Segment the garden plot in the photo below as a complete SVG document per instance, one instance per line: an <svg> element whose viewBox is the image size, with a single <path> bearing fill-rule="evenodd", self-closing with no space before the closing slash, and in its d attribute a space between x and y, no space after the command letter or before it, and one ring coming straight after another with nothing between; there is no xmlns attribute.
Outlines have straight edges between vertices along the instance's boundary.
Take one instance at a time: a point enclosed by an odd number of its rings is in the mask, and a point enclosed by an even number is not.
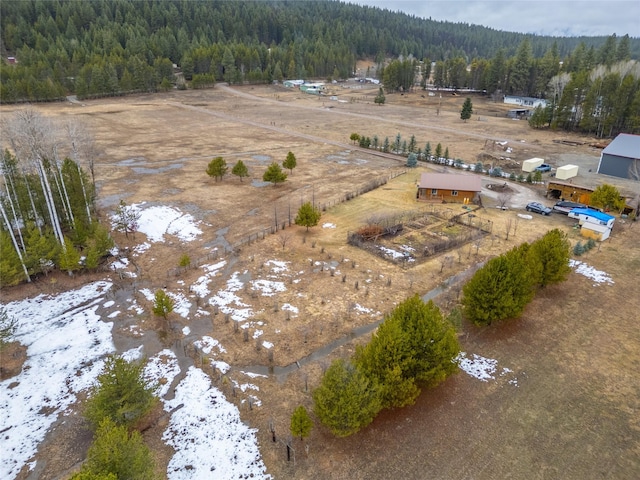
<svg viewBox="0 0 640 480"><path fill-rule="evenodd" d="M435 216L426 216L416 220L410 221L397 230L397 233L381 234L372 241L367 241L361 237L355 240L350 240L352 244L356 245L391 262L405 266L411 266L424 261L431 257L479 240L485 235L483 229L476 226L477 222L464 220L452 222ZM350 238L354 238L353 234Z"/></svg>

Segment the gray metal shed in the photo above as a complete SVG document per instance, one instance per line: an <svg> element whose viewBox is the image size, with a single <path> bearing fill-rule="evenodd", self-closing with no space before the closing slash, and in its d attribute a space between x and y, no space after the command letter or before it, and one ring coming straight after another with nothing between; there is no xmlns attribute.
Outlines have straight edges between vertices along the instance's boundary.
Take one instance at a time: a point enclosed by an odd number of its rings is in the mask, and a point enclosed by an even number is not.
<svg viewBox="0 0 640 480"><path fill-rule="evenodd" d="M597 171L599 173L624 178L630 178L629 171L635 162L639 173L640 173L640 135L620 134L602 151Z"/></svg>

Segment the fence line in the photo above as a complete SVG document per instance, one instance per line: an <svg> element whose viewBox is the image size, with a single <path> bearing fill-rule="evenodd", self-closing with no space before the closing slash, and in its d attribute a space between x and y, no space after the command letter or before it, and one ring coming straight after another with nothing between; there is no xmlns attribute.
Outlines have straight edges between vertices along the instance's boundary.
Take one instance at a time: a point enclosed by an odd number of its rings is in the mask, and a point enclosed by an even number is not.
<svg viewBox="0 0 640 480"><path fill-rule="evenodd" d="M268 227L264 227L247 235L242 237L229 247L224 246L222 251L216 250L194 260L187 266L181 266L172 268L167 271L167 276L172 277L181 275L188 270L199 267L213 260L231 255L241 247L263 239L270 234L274 234L288 226L292 226L292 221L288 218L282 221ZM356 190L345 194L321 204L317 204L317 208L323 212L332 207L350 200L384 185L394 178L407 173L407 170L401 170L386 176L377 178L368 182Z"/></svg>

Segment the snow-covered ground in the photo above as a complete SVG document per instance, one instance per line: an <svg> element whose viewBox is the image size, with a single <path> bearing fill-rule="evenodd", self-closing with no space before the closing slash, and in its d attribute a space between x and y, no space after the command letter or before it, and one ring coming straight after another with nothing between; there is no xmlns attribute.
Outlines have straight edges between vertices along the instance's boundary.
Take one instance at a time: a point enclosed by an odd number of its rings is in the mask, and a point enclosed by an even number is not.
<svg viewBox="0 0 640 480"><path fill-rule="evenodd" d="M468 357L466 352L460 352L453 360L458 366L462 370L469 375L484 382L496 379L496 372L500 378L508 374L511 378L507 382L512 385L518 386L518 378L512 375L513 371L507 367L503 367L498 371L498 360L489 358L474 354Z"/></svg>
<svg viewBox="0 0 640 480"><path fill-rule="evenodd" d="M70 414L79 392L85 391L93 385L103 366L105 356L116 353L112 337L113 323L123 318L132 321L146 311L133 297L119 302L106 298L113 283L105 279L55 296L44 295L2 305L9 316L18 322L14 338L27 348L27 358L21 373L0 383L0 441L1 446L0 479L14 479L26 464L31 471L35 466L34 456L50 428L59 417ZM167 349L157 352L145 352L141 341L140 346L119 354L130 360L148 358L143 375L171 413L170 423L162 438L177 451L170 462L167 473L168 479L252 478L271 479L260 456L255 431L242 423L237 407L225 399L223 393L212 386L209 377L200 369L192 367L186 372L181 372L175 352ZM152 242L162 241L165 234L175 235L184 241L192 241L200 232L193 217L171 207L147 206L143 203L132 206L140 212L139 229ZM185 319L189 319L192 303L188 297L198 296L205 299L209 294L208 285L226 263L221 262L203 267L204 275L191 288L177 281L178 289L166 291L176 303L176 312ZM207 351L214 366L224 373L229 371L230 366L214 357L226 351L218 341L210 337L204 337L196 342L201 351ZM245 285L235 273L225 289L211 297L223 299L222 305L244 306L234 293ZM255 406L261 406L257 385L232 380ZM272 279L252 285L264 295L280 290L278 279ZM124 328L133 338L141 338L145 333L138 325L130 325ZM287 271L284 262L270 262L271 274ZM186 375L179 382L171 400L165 399L176 377ZM151 245L145 242L134 248L135 254L143 254ZM127 268L127 262L120 261L116 266L118 270ZM143 296L153 299L153 292L144 289ZM245 306L243 312L249 319L250 308ZM265 348L273 348L273 343L264 341ZM183 335L190 335L190 329L185 325ZM96 312L101 308L102 317Z"/></svg>
<svg viewBox="0 0 640 480"><path fill-rule="evenodd" d="M597 285L603 283L610 284L614 284L614 282L610 276L606 272L600 271L589 265L583 262L576 260L570 259L569 262L570 267L574 268L577 273L586 277L594 281L594 286L599 286Z"/></svg>

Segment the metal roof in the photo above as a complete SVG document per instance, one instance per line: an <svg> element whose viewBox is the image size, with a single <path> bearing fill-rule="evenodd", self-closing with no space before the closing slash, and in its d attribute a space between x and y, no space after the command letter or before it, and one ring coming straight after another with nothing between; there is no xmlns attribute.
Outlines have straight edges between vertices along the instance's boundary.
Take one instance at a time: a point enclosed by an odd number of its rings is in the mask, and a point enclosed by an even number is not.
<svg viewBox="0 0 640 480"><path fill-rule="evenodd" d="M481 178L479 175L451 174L429 173L422 173L421 176L418 188L442 189L481 192Z"/></svg>
<svg viewBox="0 0 640 480"><path fill-rule="evenodd" d="M581 214L595 218L604 222L607 222L616 217L600 212L591 209L581 208L575 208L571 210L571 213L576 214Z"/></svg>
<svg viewBox="0 0 640 480"><path fill-rule="evenodd" d="M629 158L636 159L640 159L640 135L624 134L620 134L601 152L605 154Z"/></svg>

